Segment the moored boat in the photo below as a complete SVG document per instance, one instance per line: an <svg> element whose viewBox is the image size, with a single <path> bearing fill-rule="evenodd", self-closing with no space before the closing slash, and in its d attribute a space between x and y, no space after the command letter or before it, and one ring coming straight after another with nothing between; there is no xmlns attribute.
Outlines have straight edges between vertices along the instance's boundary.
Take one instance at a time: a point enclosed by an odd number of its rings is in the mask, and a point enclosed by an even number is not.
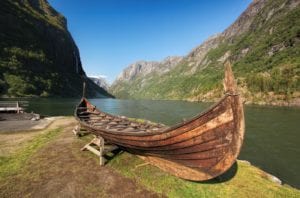
<svg viewBox="0 0 300 198"><path fill-rule="evenodd" d="M107 141L118 146L122 149L140 156L154 165L174 175L188 180L199 181L207 180L218 176L222 174L230 168L235 162L242 146L244 135L244 115L242 102L237 90L230 64L226 62L224 83L225 93L223 98L204 112L192 118L174 126L168 127L158 124L136 122L124 117L116 116L103 112L90 103L85 97L82 98L75 111L75 117L79 121L81 126L92 133L103 138Z"/></svg>

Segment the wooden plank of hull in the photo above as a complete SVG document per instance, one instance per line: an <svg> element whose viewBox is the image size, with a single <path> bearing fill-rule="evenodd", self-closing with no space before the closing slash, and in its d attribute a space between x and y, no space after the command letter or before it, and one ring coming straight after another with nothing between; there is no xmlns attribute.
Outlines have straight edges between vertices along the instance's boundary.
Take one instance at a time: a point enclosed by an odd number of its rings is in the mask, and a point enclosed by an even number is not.
<svg viewBox="0 0 300 198"><path fill-rule="evenodd" d="M112 142L116 143L124 147L137 149L145 151L164 151L181 149L196 145L202 144L212 140L230 138L231 134L229 133L233 131L233 129L227 128L225 127L227 126L234 125L232 124L234 123L230 122L208 131L198 136L195 136L191 138L184 141L180 141L176 143L171 142L170 144L164 145L153 146L151 147L148 145L143 145L141 146L133 144L128 144L126 141L128 140L123 140L113 139L108 136L102 135L104 137Z"/></svg>
<svg viewBox="0 0 300 198"><path fill-rule="evenodd" d="M204 142L203 143L190 146L181 148L167 150L150 150L151 153L156 154L161 154L159 153L170 155L185 154L199 152L206 151L221 147L225 146L229 144L226 140L219 138L220 139L215 139L210 141ZM139 150L145 153L149 152L149 150L141 150L143 149Z"/></svg>
<svg viewBox="0 0 300 198"><path fill-rule="evenodd" d="M170 137L176 136L191 130L200 125L204 124L210 120L216 117L227 109L230 102L229 97L224 97L216 106L204 114L205 116L200 115L191 120L190 123L186 122L187 123L182 124L169 128L169 130L159 131L147 133L125 133L127 132L119 133L114 133L110 131L108 131L102 130L102 133L106 133L112 136L114 135L118 138L133 140L146 141L151 140L159 140L166 139ZM171 131L171 134L166 132Z"/></svg>
<svg viewBox="0 0 300 198"><path fill-rule="evenodd" d="M132 144L128 144L128 140L124 140L122 139L118 140L117 138L111 138L110 136L106 136L106 134L101 134L103 137L116 144L129 148L139 149L143 151L159 151L157 152L169 151L179 149L183 150L182 149L200 144L202 144L212 140L221 139L225 139L222 141L224 141L231 138L233 130L233 125L235 124L231 121L229 122L221 125L209 130L205 131L205 133L202 133L191 136L191 138L186 139L186 138L176 142L174 141L170 141L170 143L168 144L145 145L148 143L154 143L152 142L141 142L143 143L138 145L135 143L141 143L137 141L131 142L130 143ZM92 130L94 129L89 129Z"/></svg>
<svg viewBox="0 0 300 198"><path fill-rule="evenodd" d="M169 156L170 156L171 159L173 155L174 156L176 157L182 155L187 156L190 154L204 152L211 152L211 153L215 152L215 150L219 149L223 149L231 144L231 142L227 140L222 138L218 138L211 141L204 142L199 144L192 145L187 147L180 148L169 150L154 150L134 149L130 149L133 150L137 150L140 152L151 155L152 154L156 155Z"/></svg>
<svg viewBox="0 0 300 198"><path fill-rule="evenodd" d="M144 153L138 150L128 150L132 153L138 154L142 155L153 156L164 158L172 160L195 160L199 159L199 160L203 159L216 158L223 157L226 152L228 152L228 143L227 145L209 150L202 151L190 153L182 154L176 154L170 155L162 153Z"/></svg>
<svg viewBox="0 0 300 198"><path fill-rule="evenodd" d="M102 134L106 133L106 135L113 138L114 137L118 139L118 140L123 139L131 141L147 142L152 141L156 141L160 142L165 141L174 141L169 139L171 139L176 138L181 140L182 136L186 136L186 133L193 134L196 129L198 133L202 133L206 130L204 129L207 128L215 127L211 125L218 124L222 124L222 122L229 121L229 119L233 120L232 113L230 109L226 112L225 108L220 110L219 114L205 117L205 119L199 119L188 125L183 126L172 130L173 129L163 132L165 133L155 134L153 135L145 134L145 136L141 136L137 134L136 135L136 136L133 135L129 136L127 135L125 136L120 133L118 135L114 134L112 134L103 130Z"/></svg>
<svg viewBox="0 0 300 198"><path fill-rule="evenodd" d="M195 181L199 181L199 178L201 178L201 180L207 180L213 178L214 176L204 171L201 171L191 168L188 167L168 160L156 157L148 156L139 156L139 157L157 167L171 174L184 179L189 180Z"/></svg>
<svg viewBox="0 0 300 198"><path fill-rule="evenodd" d="M159 127L154 130L154 127L148 126L104 113L98 110L85 99L83 98L79 107L75 113L76 118L80 121L83 126L93 133L101 136L110 142L119 146L125 150L135 154L142 155L144 159L164 170L185 179L198 181L210 179L219 175L228 170L235 161L240 151L243 140L244 132L244 116L242 103L239 97L236 93L236 87L234 87L234 80L230 66L226 65L225 80L225 86L226 96L218 103L202 114L199 115L186 122L167 129L167 130ZM92 113L88 114L83 113L85 105ZM132 128L123 130L127 126ZM108 125L102 120L107 120ZM120 125L121 122L127 125ZM97 121L99 117L101 121Z"/></svg>
<svg viewBox="0 0 300 198"><path fill-rule="evenodd" d="M222 143L227 143L228 139L230 136L230 130L222 131L221 129L224 127L219 127L221 128L215 129L214 133L223 132L217 135L219 136L213 135L209 130L207 133L179 143L156 147L139 147L130 145L122 144L123 148L124 147L141 150L143 152L148 153L146 152L157 153L170 153L168 154L177 153L191 153L197 151L202 148L203 149L208 149L206 148L210 145L215 146L222 145ZM220 143L214 145L212 143Z"/></svg>
<svg viewBox="0 0 300 198"><path fill-rule="evenodd" d="M133 137L131 138L135 140L130 140L126 141L122 139L131 139L129 136L124 136L127 138L123 138L122 133L118 133L121 135L118 135L112 134L100 129L93 132L98 133L100 134L98 135L105 136L105 138L109 138L110 140L115 141L114 140L120 143L125 143L129 145L131 144L135 146L150 147L166 145L180 141L184 141L186 139L193 138L188 136L196 136L202 133L205 133L205 131L209 131L210 128L217 127L217 125L229 120L232 119L232 115L228 115L232 113L230 112L226 113L222 111L222 116L214 115L215 119L208 122L205 120L207 122L199 121L206 124L198 126L195 130L195 127L186 127L187 129L180 133L177 133L177 131L181 131L178 129L172 130L169 132L166 131L165 133L158 135L147 136L145 140L145 136L131 136ZM148 144L148 141L157 141L152 143ZM193 130L190 129L193 128ZM193 125L195 124L194 122ZM224 130L226 129L225 127ZM151 137L156 137L154 138Z"/></svg>

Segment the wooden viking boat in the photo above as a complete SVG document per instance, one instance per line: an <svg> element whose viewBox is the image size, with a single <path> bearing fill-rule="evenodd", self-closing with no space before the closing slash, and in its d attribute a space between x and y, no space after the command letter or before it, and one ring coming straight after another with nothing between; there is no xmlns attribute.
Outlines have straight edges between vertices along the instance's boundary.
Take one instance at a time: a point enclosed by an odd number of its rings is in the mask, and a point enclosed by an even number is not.
<svg viewBox="0 0 300 198"><path fill-rule="evenodd" d="M158 167L174 175L187 180L200 181L211 179L222 174L230 168L235 162L242 146L244 134L244 118L243 105L240 97L237 93L237 89L232 72L230 64L226 62L225 67L225 76L224 81L225 93L222 99L204 112L192 118L174 126L168 127L161 125L155 125L147 123L140 123L132 121L124 117L115 116L102 112L90 103L84 96L75 110L75 116L83 128L98 136L102 137L108 142L114 144L123 149L131 153L139 155L145 160Z"/></svg>

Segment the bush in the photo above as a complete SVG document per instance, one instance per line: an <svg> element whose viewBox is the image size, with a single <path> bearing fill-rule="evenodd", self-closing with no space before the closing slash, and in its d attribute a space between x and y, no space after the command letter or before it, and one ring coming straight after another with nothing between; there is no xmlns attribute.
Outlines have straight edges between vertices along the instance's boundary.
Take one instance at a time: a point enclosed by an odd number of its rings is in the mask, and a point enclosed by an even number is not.
<svg viewBox="0 0 300 198"><path fill-rule="evenodd" d="M299 73L300 73L299 69L297 65L283 65L285 66L273 68L271 71L263 73L252 73L248 75L246 79L247 85L250 91L257 92L264 92L273 91L276 93L289 95L296 91L300 91L299 83L300 85L300 77Z"/></svg>
<svg viewBox="0 0 300 198"><path fill-rule="evenodd" d="M27 82L19 76L8 74L4 74L4 78L8 85L8 94L11 96L22 96L27 95L35 91L35 87Z"/></svg>

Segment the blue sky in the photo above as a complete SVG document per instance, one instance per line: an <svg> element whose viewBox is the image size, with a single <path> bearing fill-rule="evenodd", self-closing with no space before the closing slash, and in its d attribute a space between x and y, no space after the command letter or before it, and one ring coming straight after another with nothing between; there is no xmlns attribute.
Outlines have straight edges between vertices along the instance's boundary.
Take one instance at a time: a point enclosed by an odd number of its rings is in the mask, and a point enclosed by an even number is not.
<svg viewBox="0 0 300 198"><path fill-rule="evenodd" d="M107 80L111 83L122 70L130 64L139 60L154 60L158 61L168 56L177 55L185 55L211 35L221 32L232 23L248 6L251 0L88 0L49 0L50 4L67 18L68 24L68 28L72 35L80 51L83 67L88 75L102 75L107 76Z"/></svg>

